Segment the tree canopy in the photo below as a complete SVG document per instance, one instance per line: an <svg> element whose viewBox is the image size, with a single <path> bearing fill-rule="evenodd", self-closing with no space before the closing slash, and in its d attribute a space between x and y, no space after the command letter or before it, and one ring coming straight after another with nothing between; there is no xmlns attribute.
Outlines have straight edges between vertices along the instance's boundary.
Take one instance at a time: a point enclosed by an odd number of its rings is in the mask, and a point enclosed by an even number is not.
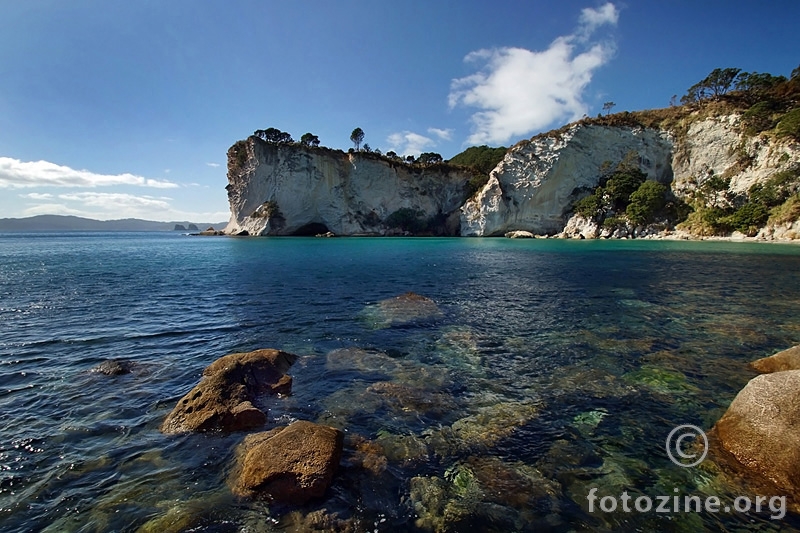
<svg viewBox="0 0 800 533"><path fill-rule="evenodd" d="M306 146L310 146L317 147L321 144L318 136L314 135L309 132L302 135L300 139L300 143Z"/></svg>
<svg viewBox="0 0 800 533"><path fill-rule="evenodd" d="M741 70L737 68L716 68L705 78L696 84L689 88L688 92L681 100L682 103L693 103L711 97L717 98L727 93L734 83Z"/></svg>
<svg viewBox="0 0 800 533"><path fill-rule="evenodd" d="M288 144L294 142L291 135L276 128L272 127L265 130L256 130L254 133L255 136L260 138L267 142L277 144Z"/></svg>
<svg viewBox="0 0 800 533"><path fill-rule="evenodd" d="M363 130L359 126L352 131L349 139L353 142L357 151L360 150L360 146L364 139L365 135Z"/></svg>
<svg viewBox="0 0 800 533"><path fill-rule="evenodd" d="M421 153L417 160L420 164L431 164L440 163L444 160L440 154L431 152L425 152Z"/></svg>

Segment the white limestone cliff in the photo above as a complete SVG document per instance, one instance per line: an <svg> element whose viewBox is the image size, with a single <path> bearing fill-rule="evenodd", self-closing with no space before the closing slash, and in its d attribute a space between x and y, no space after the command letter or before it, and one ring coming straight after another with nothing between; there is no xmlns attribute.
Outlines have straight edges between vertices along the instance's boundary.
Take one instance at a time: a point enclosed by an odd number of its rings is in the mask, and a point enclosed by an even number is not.
<svg viewBox="0 0 800 533"><path fill-rule="evenodd" d="M566 129L539 136L513 147L492 172L486 185L461 207L461 234L467 236L492 236L523 229L538 234L562 234L566 236L591 238L603 234L583 217L570 217L571 205L598 185L603 165L619 163L631 151L638 153L640 168L651 179L670 185L676 196L684 197L712 175L731 177L730 190L737 193L746 192L754 183L763 182L775 173L800 163L800 145L790 141L778 141L766 136L751 137L741 133L738 114L696 120L679 139L670 131L638 127L605 126L579 123ZM786 238L797 233L790 225L762 232L763 238Z"/></svg>
<svg viewBox="0 0 800 533"><path fill-rule="evenodd" d="M642 237L659 233L664 227L630 227L625 231L598 227L595 221L572 214L573 202L591 193L604 173L635 151L640 168L651 179L669 185L677 197L686 198L711 175L730 178L730 192L741 194L778 172L800 166L800 143L767 135L749 136L742 132L739 114L706 117L686 115L681 132L636 126L611 126L583 121L515 145L491 173L485 186L469 199L467 183L472 176L468 171L445 165L416 167L368 153L349 153L322 148L270 144L253 137L235 144L229 152L228 187L231 217L226 234L275 235L294 235L332 232L338 235L375 235L398 234L387 222L389 215L404 208L418 212L421 220L437 220L437 234L472 236L497 236L516 231L571 237ZM799 238L800 221L791 221L763 229L758 237L765 240Z"/></svg>
<svg viewBox="0 0 800 533"><path fill-rule="evenodd" d="M597 186L604 165L617 164L632 150L639 154L641 168L651 178L667 184L673 178L669 163L673 143L667 133L639 128L627 128L575 125L563 132L556 132L522 143L511 149L491 174L488 182L480 192L462 207L461 234L467 236L483 236L500 235L512 230L526 230L536 233L560 233L565 226L567 213L574 202Z"/></svg>
<svg viewBox="0 0 800 533"><path fill-rule="evenodd" d="M458 210L466 199L469 174L444 166L414 167L365 153L346 153L329 149L270 144L252 137L234 145L229 152L228 189L231 217L225 232L229 234L270 235L295 235L331 232L338 235L383 234L394 231L384 223L389 215L402 208L416 210L422 220L439 219L442 233L458 235Z"/></svg>

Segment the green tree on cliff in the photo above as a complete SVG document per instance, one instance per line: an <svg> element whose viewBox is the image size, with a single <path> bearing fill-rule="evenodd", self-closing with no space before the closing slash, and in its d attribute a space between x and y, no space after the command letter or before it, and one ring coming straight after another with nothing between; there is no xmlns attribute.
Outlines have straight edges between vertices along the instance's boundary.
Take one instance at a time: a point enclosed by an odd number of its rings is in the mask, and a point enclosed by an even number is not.
<svg viewBox="0 0 800 533"><path fill-rule="evenodd" d="M360 150L360 146L364 139L365 135L363 130L359 126L353 130L351 134L350 139L355 145L356 151Z"/></svg>
<svg viewBox="0 0 800 533"><path fill-rule="evenodd" d="M420 154L418 161L423 164L433 164L440 163L444 160L440 154L431 152L425 152Z"/></svg>
<svg viewBox="0 0 800 533"><path fill-rule="evenodd" d="M290 134L273 127L263 130L256 130L253 134L267 142L277 144L289 144L294 142Z"/></svg>
<svg viewBox="0 0 800 533"><path fill-rule="evenodd" d="M300 143L306 146L310 146L317 147L321 144L318 136L314 135L309 132L302 135L300 141Z"/></svg>

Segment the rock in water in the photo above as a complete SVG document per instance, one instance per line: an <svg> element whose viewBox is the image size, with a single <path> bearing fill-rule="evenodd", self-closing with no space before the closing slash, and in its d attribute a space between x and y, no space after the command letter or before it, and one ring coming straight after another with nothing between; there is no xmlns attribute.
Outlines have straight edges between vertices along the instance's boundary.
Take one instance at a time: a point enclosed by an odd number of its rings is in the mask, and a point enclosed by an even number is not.
<svg viewBox="0 0 800 533"><path fill-rule="evenodd" d="M213 430L236 431L258 427L266 423L266 415L252 404L263 393L286 394L291 391L291 377L285 374L296 359L296 355L273 349L263 349L251 352L230 354L219 359L207 367L199 384L183 397L162 424L161 431L165 433L176 433Z"/></svg>
<svg viewBox="0 0 800 533"><path fill-rule="evenodd" d="M430 319L442 314L436 303L431 299L412 292L408 292L397 297L381 300L377 305L377 312L380 325L389 326L403 325L411 322Z"/></svg>
<svg viewBox="0 0 800 533"><path fill-rule="evenodd" d="M111 376L122 375L131 373L136 364L135 362L124 360L106 360L90 370L93 372Z"/></svg>
<svg viewBox="0 0 800 533"><path fill-rule="evenodd" d="M793 497L796 502L800 496L800 449L797 445L800 439L800 370L792 370L758 376L750 381L738 394L726 412L714 427L723 448L732 454L739 462L750 470L770 480Z"/></svg>
<svg viewBox="0 0 800 533"><path fill-rule="evenodd" d="M237 464L231 480L233 492L240 496L266 499L294 505L301 505L313 498L322 497L330 485L340 460L343 447L343 433L335 428L319 425L306 421L296 421L286 427L279 427L268 431L247 436L237 450Z"/></svg>
<svg viewBox="0 0 800 533"><path fill-rule="evenodd" d="M771 356L760 359L750 363L750 367L761 373L767 373L791 370L800 370L800 345L781 351Z"/></svg>

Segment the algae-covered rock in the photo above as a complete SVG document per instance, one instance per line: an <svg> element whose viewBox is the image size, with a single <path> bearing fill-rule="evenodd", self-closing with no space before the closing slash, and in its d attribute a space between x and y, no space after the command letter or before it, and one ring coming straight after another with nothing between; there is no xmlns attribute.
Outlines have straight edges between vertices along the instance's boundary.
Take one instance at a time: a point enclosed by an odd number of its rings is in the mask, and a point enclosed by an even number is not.
<svg viewBox="0 0 800 533"><path fill-rule="evenodd" d="M482 408L476 414L460 419L452 424L451 428L454 434L468 447L476 446L491 447L495 445L501 440L509 436L519 427L528 423L538 415L540 408L538 404L526 402L505 402Z"/></svg>
<svg viewBox="0 0 800 533"><path fill-rule="evenodd" d="M396 359L382 352L351 347L333 350L327 354L326 365L327 369L333 371L351 371L355 370L365 373L383 373L391 376L397 372L401 363Z"/></svg>
<svg viewBox="0 0 800 533"><path fill-rule="evenodd" d="M560 489L558 483L547 480L534 468L521 462L508 463L494 457L471 457L466 461L451 465L442 476L419 476L412 479L410 485L410 498L417 517L416 527L436 531L462 531L466 527L473 527L477 524L495 531L533 530L548 523L552 526L551 515L557 512Z"/></svg>
<svg viewBox="0 0 800 533"><path fill-rule="evenodd" d="M346 447L353 451L348 460L349 466L359 466L373 474L378 475L384 472L388 465L388 459L385 453L383 446L378 442L367 439L360 435L348 434L346 438Z"/></svg>
<svg viewBox="0 0 800 533"><path fill-rule="evenodd" d="M645 364L638 370L627 373L622 377L625 381L633 385L646 387L655 392L667 395L695 394L700 392L700 389L688 382L685 375L678 371L657 366Z"/></svg>
<svg viewBox="0 0 800 533"><path fill-rule="evenodd" d="M408 292L399 296L382 300L376 304L366 307L362 316L376 329L395 326L400 326L419 321L435 318L441 315L441 311L435 302L431 299L412 292Z"/></svg>
<svg viewBox="0 0 800 533"><path fill-rule="evenodd" d="M306 513L299 511L293 511L282 518L279 525L279 531L289 533L325 532L334 533L360 533L365 531L369 531L370 524L365 523L362 519L355 517L344 518L340 517L338 513L329 511L323 508Z"/></svg>
<svg viewBox="0 0 800 533"><path fill-rule="evenodd" d="M384 430L377 432L376 443L380 445L385 455L389 461L405 464L409 464L419 462L427 462L429 458L429 444L425 439L413 434L398 434Z"/></svg>
<svg viewBox="0 0 800 533"><path fill-rule="evenodd" d="M411 412L416 415L425 415L440 416L455 409L456 403L450 395L444 393L391 382L379 382L371 385L366 390L367 394L377 397L383 405L396 412Z"/></svg>

